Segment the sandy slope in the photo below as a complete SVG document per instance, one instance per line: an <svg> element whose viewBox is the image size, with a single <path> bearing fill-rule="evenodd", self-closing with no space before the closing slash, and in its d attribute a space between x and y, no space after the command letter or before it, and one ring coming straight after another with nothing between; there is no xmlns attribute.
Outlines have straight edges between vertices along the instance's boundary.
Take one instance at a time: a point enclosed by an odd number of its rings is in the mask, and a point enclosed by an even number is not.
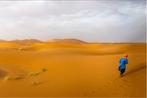
<svg viewBox="0 0 147 98"><path fill-rule="evenodd" d="M45 42L22 43L12 42L0 42L0 96L4 97L5 96L13 97L24 96L28 97L35 96L47 96L66 97L64 96L73 97L102 96L109 96L113 97L114 96L118 97L123 96L135 97L136 96L140 97L145 97L146 69L146 58L145 48L146 44L92 44L84 43L80 44L76 43L67 43ZM123 53L129 53L129 62L126 73L122 78L119 77L118 66L118 62ZM47 69L49 71L43 72L36 76L30 76L30 72L36 72L41 71L42 67ZM21 78L9 80L5 78L9 76L12 77L21 77Z"/></svg>

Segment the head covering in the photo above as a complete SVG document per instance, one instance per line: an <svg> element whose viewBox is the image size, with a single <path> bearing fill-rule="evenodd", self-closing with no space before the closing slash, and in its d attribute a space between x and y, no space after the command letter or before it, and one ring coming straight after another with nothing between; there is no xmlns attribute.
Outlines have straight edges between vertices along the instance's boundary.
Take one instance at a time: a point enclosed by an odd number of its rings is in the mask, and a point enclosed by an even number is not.
<svg viewBox="0 0 147 98"><path fill-rule="evenodd" d="M124 54L124 57L127 58L128 56L128 54Z"/></svg>

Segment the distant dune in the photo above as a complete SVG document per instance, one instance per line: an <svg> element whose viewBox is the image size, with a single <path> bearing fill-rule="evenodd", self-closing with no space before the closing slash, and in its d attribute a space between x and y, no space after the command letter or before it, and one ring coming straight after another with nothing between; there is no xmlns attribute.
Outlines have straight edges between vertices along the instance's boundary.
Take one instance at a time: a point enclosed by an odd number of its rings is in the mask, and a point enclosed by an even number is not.
<svg viewBox="0 0 147 98"><path fill-rule="evenodd" d="M49 41L50 42L63 43L78 44L83 44L88 42L86 42L81 40L75 39L54 39Z"/></svg>
<svg viewBox="0 0 147 98"><path fill-rule="evenodd" d="M31 39L27 40L4 41L0 41L0 97L145 97L146 93L146 43L116 43L90 43L75 39L56 39L51 41L43 42L38 40ZM125 52L129 55L129 64L127 65L127 69L124 77L120 78L118 70L118 66L120 57L122 57Z"/></svg>
<svg viewBox="0 0 147 98"><path fill-rule="evenodd" d="M42 42L40 40L32 39L25 39L23 40L13 40L8 42L10 42L23 43L35 43Z"/></svg>

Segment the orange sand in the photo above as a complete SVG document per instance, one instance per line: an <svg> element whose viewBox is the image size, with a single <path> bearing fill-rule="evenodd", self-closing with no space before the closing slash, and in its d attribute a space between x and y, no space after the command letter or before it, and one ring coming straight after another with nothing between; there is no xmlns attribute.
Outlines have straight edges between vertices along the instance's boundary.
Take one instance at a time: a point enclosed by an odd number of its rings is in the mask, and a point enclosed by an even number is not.
<svg viewBox="0 0 147 98"><path fill-rule="evenodd" d="M73 42L63 41L43 42L35 41L37 42L25 41L1 41L0 44L0 97L103 97L101 96L108 97L106 96L115 97L125 96L130 97L145 97L146 89L146 47L145 49L146 44L106 44L86 43L80 42L80 43L72 41ZM127 69L125 74L121 79L118 71L118 66L119 58L125 53L129 53L129 64L127 65ZM41 71L42 68L45 68L49 71L42 72L38 75L34 76L29 75L30 72L36 72ZM17 79L4 79L9 76L12 77L21 77Z"/></svg>

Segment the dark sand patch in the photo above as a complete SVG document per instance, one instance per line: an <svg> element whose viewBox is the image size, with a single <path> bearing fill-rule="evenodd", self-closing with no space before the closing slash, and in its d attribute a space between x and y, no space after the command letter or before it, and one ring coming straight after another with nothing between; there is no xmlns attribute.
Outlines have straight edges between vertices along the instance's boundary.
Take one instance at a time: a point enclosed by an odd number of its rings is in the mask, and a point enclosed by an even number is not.
<svg viewBox="0 0 147 98"><path fill-rule="evenodd" d="M7 72L3 69L0 68L0 79L3 79L7 74Z"/></svg>

